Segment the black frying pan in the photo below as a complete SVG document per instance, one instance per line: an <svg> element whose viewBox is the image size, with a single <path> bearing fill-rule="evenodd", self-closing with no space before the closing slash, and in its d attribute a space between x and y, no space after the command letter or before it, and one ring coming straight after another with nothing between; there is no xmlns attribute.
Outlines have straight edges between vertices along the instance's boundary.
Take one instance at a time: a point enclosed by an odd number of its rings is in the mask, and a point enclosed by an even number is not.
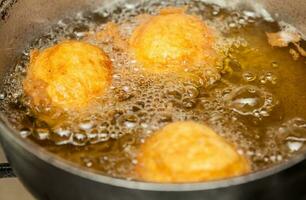
<svg viewBox="0 0 306 200"><path fill-rule="evenodd" d="M32 194L39 199L65 200L72 199L129 199L133 200L148 199L174 199L179 200L192 199L241 200L276 199L282 200L289 199L306 199L306 162L305 158L306 154L296 157L290 161L265 170L240 177L217 181L187 184L162 184L123 180L104 176L85 171L58 158L32 142L22 139L16 131L11 128L5 117L1 114L0 121L0 135L1 143L8 160L18 177ZM39 34L49 25L68 14L91 8L98 5L108 7L115 1L98 0L7 0L0 3L0 11L1 15L0 28L0 80L14 61L15 57L25 46L29 40ZM306 33L305 18L306 1L302 0L262 0L249 2L251 1L223 1L224 5L234 4L238 2L252 3L248 6L259 8L257 2L272 13L279 12L279 18L293 24L303 32ZM13 176L10 165L3 163L0 167L0 176Z"/></svg>

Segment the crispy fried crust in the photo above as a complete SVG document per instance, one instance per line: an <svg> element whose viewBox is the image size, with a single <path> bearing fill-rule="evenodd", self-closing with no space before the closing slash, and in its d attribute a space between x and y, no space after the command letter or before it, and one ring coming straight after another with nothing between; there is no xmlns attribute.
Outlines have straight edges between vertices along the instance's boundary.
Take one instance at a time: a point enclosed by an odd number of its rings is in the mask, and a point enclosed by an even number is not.
<svg viewBox="0 0 306 200"><path fill-rule="evenodd" d="M235 148L212 130L206 126L193 122L187 121L189 122L178 122L170 124L158 131L152 136L141 146L139 155L138 156L138 163L136 167L136 174L143 180L155 182L188 182L205 181L219 179L240 175L250 171L250 165L246 158L242 157L236 152Z"/></svg>
<svg viewBox="0 0 306 200"><path fill-rule="evenodd" d="M87 106L91 100L103 94L110 83L111 79L112 67L110 60L102 50L95 46L83 42L75 41L65 41L46 49L41 52L37 50L32 51L31 58L26 77L23 84L25 94L30 97L31 101L34 106L54 106L66 110L76 110Z"/></svg>
<svg viewBox="0 0 306 200"><path fill-rule="evenodd" d="M141 64L146 71L157 73L172 72L183 73L187 67L207 65L213 65L216 58L216 53L213 48L214 40L213 33L205 23L195 16L185 14L183 9L175 8L162 9L159 15L148 17L148 19L143 21L134 31L129 41L130 51L137 61Z"/></svg>

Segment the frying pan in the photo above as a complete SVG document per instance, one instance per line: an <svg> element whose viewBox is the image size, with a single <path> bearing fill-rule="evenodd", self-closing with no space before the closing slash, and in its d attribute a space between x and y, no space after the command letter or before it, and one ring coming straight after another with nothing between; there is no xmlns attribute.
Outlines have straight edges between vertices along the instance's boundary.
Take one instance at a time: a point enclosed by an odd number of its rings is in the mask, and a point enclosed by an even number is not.
<svg viewBox="0 0 306 200"><path fill-rule="evenodd" d="M30 192L38 199L55 200L76 200L115 199L138 200L142 199L151 200L155 199L164 200L168 199L185 200L204 199L227 200L254 200L262 199L267 200L276 199L280 200L295 199L306 199L306 154L299 155L289 161L267 169L244 176L223 180L199 183L179 184L163 184L124 180L96 174L82 169L56 157L39 146L27 140L22 139L18 133L12 129L5 116L1 113L0 122L0 140L8 160L15 173ZM0 77L3 77L27 43L44 31L49 26L67 15L101 6L108 8L118 1L96 0L5 0L0 2ZM256 1L242 0L223 1L219 0L212 1L206 0L225 6L245 6L256 9L264 9L268 11L279 20L283 20L292 24L299 29L302 33L306 33L305 18L306 0L260 0ZM122 4L139 2L140 0L130 1L121 1ZM6 163L6 169L10 169Z"/></svg>

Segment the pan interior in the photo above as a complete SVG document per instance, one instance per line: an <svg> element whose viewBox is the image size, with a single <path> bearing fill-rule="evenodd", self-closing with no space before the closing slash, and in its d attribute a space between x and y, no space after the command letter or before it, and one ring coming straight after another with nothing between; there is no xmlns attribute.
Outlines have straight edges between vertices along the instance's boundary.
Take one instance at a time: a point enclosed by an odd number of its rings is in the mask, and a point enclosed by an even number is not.
<svg viewBox="0 0 306 200"><path fill-rule="evenodd" d="M97 30L102 25L109 21L121 24L127 23L127 32L133 28L133 22L126 22L126 19L143 13L156 14L161 7L186 5L186 2L150 2L142 2L139 7L133 2L129 4L116 3L109 6L97 8L84 7L83 11L68 17L60 14L51 21L46 22L42 19L38 19L37 36L29 38L27 30L22 42L18 39L12 40L16 47L15 49L6 49L1 62L10 70L2 70L7 72L3 81L3 87L0 94L1 102L1 111L6 114L13 127L26 137L57 155L89 170L115 177L133 179L133 175L129 174L136 162L135 157L137 150L143 139L142 133L150 134L161 127L173 121L184 120L196 120L206 123L228 140L240 147L239 151L251 160L253 170L257 171L289 160L294 156L304 151L306 110L300 109L305 106L306 98L306 89L301 83L305 82L305 58L300 58L295 61L290 53L296 47L292 46L279 49L271 48L267 42L266 32L276 32L281 29L280 25L258 16L249 10L229 11L216 5L209 5L197 1L187 2L190 6L188 12L201 16L216 28L222 27L222 34L228 39L222 42L235 46L238 50L233 52L233 57L225 56L221 67L224 71L223 80L207 90L192 84L177 85L166 77L153 77L149 80L138 79L128 74L126 80L120 79L114 83L116 87L125 90L127 86L135 90L136 94L140 93L140 97L133 99L127 98L125 103L120 104L120 109L116 108L105 112L107 116L95 114L95 118L102 118L97 122L107 124L105 129L106 137L99 141L84 140L77 136L68 139L55 136L54 130L38 120L32 115L23 100L22 81L26 73L30 49L36 48L43 49L64 39L82 39L88 32ZM82 119L76 118L78 130L73 130L76 134L83 130L85 136L90 134L81 128L91 123L91 118ZM112 48L111 44L103 44L105 49L112 57L117 59L115 63L126 62ZM186 95L192 98L175 100L176 104L173 110L160 109L173 100L177 96L182 96ZM17 62L10 66L8 55L18 55ZM150 112L155 114L143 120L139 115L146 115ZM135 80L134 85L126 84L129 79ZM166 97L154 96L155 93L168 95ZM140 127L135 131L128 128L133 126ZM219 16L226 19L221 22L217 20ZM147 88L139 88L146 81ZM162 89L165 84L170 84L168 89ZM245 106L240 106L245 102L252 102ZM129 110L135 105L135 113ZM156 100L149 102L144 97ZM113 78L118 77L123 74L115 74ZM168 90L176 85L176 90ZM18 48L23 51L18 54ZM124 132L116 130L123 128ZM106 118L111 120L106 123ZM301 45L305 45L304 40Z"/></svg>

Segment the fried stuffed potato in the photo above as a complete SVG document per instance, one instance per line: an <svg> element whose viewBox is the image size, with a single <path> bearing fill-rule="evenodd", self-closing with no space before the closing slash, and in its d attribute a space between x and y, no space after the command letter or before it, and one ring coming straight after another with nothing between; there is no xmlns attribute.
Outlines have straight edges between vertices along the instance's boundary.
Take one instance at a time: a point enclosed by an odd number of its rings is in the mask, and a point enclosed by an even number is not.
<svg viewBox="0 0 306 200"><path fill-rule="evenodd" d="M184 10L179 8L167 8L160 11L160 14L155 16L151 16L137 27L135 28L129 41L130 49L136 61L142 65L144 70L151 72L158 73L170 72L183 73L190 67L208 65L213 65L216 58L216 53L213 48L214 42L214 38L213 33L207 25L196 16L185 14Z"/></svg>
<svg viewBox="0 0 306 200"><path fill-rule="evenodd" d="M111 81L112 65L107 55L99 48L93 45L78 41L65 41L41 51L35 50L31 53L31 58L26 77L23 84L25 94L31 99L31 103L35 106L45 107L48 106L55 107L64 110L78 110L87 106L94 99L102 95L106 90Z"/></svg>
<svg viewBox="0 0 306 200"><path fill-rule="evenodd" d="M219 136L212 130L206 126L190 121L185 122L176 122L168 125L158 131L146 140L144 144L140 147L140 151L138 157L138 163L136 166L136 173L139 178L146 181L159 182L169 182L173 183L180 182L188 182L205 181L219 179L240 175L250 171L250 166L248 160L237 153L234 147Z"/></svg>

